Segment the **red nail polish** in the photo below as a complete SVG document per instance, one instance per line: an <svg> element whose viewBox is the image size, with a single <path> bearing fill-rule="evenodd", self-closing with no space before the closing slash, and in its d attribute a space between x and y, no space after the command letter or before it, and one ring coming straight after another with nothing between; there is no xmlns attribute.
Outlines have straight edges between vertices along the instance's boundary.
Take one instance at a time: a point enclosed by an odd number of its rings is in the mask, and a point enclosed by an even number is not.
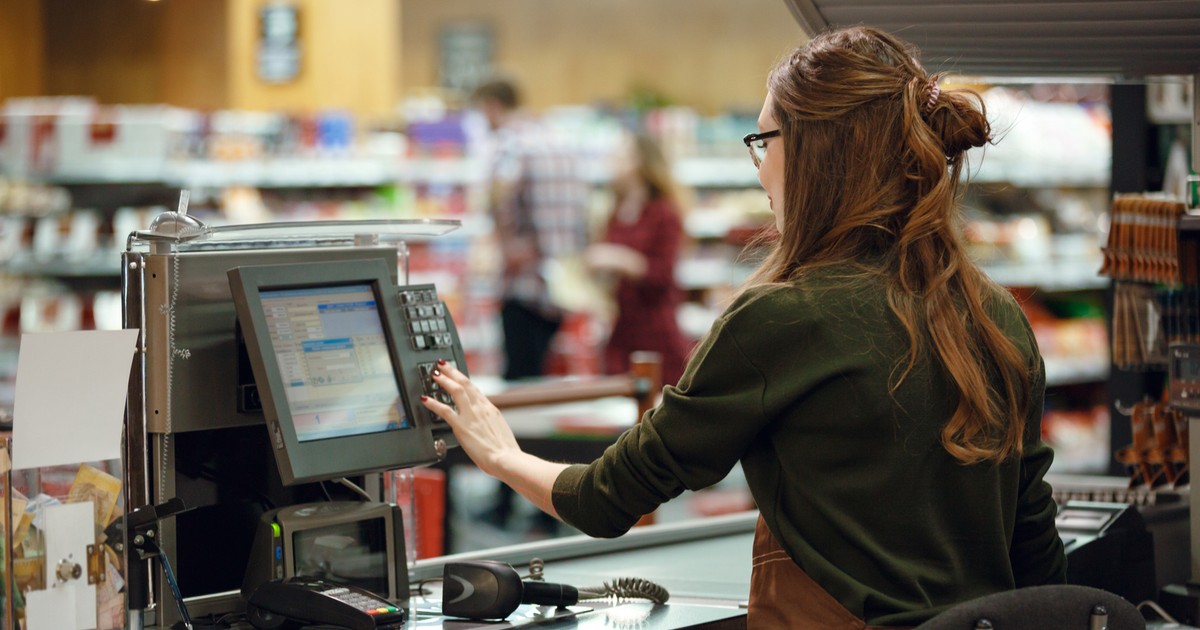
<svg viewBox="0 0 1200 630"><path fill-rule="evenodd" d="M428 400L428 396L424 395L421 395L420 398L421 401L424 402Z"/></svg>
<svg viewBox="0 0 1200 630"><path fill-rule="evenodd" d="M444 359L438 359L437 364L440 365L446 365L447 363L448 362Z"/></svg>

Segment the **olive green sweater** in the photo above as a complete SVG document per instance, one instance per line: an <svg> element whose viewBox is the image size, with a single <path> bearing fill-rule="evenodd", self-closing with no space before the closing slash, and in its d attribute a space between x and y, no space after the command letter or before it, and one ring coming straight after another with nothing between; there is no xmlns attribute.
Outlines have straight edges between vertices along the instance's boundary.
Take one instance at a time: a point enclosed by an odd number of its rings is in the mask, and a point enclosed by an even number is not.
<svg viewBox="0 0 1200 630"><path fill-rule="evenodd" d="M1032 382L1024 454L1000 464L962 465L940 445L939 432L954 410L956 399L939 365L924 357L894 394L889 394L889 380L908 355L908 335L888 308L883 287L878 281L839 281L829 272L798 284L761 286L743 293L718 320L697 349L677 387L666 387L661 402L592 464L569 466L553 484L553 505L563 520L590 535L610 538L625 533L638 518L687 489L698 490L718 482L740 461L754 499L773 535L803 570L854 614L876 625L914 625L963 600L1016 587L1065 581L1066 559L1054 523L1056 508L1044 476L1052 460L1052 450L1040 440L1045 371L1031 331L1018 305L1007 292L999 293L988 308L1005 332L1028 358Z"/></svg>

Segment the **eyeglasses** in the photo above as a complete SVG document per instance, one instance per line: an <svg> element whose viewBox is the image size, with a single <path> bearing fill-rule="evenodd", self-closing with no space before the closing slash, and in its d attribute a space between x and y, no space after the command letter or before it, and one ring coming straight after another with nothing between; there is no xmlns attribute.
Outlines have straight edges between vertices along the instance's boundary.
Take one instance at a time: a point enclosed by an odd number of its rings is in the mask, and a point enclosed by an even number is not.
<svg viewBox="0 0 1200 630"><path fill-rule="evenodd" d="M765 153L767 144L765 140L776 137L781 136L781 130L777 129L776 130L760 133L751 133L744 136L743 141L748 148L754 164L756 168L759 168Z"/></svg>

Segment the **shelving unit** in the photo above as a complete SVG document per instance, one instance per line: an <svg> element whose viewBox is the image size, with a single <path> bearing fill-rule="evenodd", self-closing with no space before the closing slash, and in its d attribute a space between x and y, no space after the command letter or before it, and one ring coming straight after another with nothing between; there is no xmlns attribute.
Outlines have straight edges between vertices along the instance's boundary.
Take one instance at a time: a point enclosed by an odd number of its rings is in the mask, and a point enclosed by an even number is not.
<svg viewBox="0 0 1200 630"><path fill-rule="evenodd" d="M67 160L67 167L25 175L25 180L72 191L103 190L102 201L76 207L96 207L104 225L94 252L85 255L19 248L0 263L0 272L20 282L52 282L85 294L118 286L119 257L129 217L116 221L122 193L137 191L136 199L159 199L185 187L213 203L233 190L270 212L264 220L312 219L316 217L395 218L449 217L461 220L464 228L434 242L411 242L413 282L436 282L460 328L474 373L498 373L501 336L495 317L498 303L493 230L484 206L487 166L477 146L427 147L412 140L407 158L376 144L290 156L252 155L234 159L168 155L160 160L123 158ZM720 120L703 132L711 147L678 134L682 122L699 136L704 123L694 113L671 111L655 119L674 130L663 146L678 156L672 161L677 181L694 191L696 203L684 217L689 242L677 268L677 280L691 298L679 315L686 333L697 339L707 331L727 297L747 278L751 268L740 257L746 235L772 219L754 169L731 130L754 121ZM1052 238L1046 251L1001 252L984 263L985 270L999 283L1035 295L1103 292L1108 282L1097 275L1099 259L1061 257ZM1065 172L1044 164L1030 166L992 146L986 155L972 156L972 183L1007 189L1049 190L1107 188L1107 173L1092 163ZM574 139L581 173L602 194L611 178L609 123L575 111L558 122L561 131ZM597 348L603 343L603 325L589 314L571 315L563 327L570 342L556 345L556 369L569 374L598 370ZM1095 354L1047 355L1047 381L1052 388L1094 388L1108 377L1107 359ZM10 210L5 227L28 232L39 218ZM208 223L247 222L244 217L205 216ZM182 135L173 140L160 138L158 147L177 146ZM460 141L470 143L473 133L464 125Z"/></svg>

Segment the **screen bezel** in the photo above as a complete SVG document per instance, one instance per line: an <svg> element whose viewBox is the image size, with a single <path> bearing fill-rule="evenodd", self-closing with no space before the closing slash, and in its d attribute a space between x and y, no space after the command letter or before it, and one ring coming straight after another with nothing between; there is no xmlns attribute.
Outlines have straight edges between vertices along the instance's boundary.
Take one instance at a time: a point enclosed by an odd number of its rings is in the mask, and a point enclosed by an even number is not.
<svg viewBox="0 0 1200 630"><path fill-rule="evenodd" d="M436 462L438 458L429 425L413 407L405 386L398 340L404 339L398 296L386 263L383 259L285 264L235 267L228 272L230 286L262 405L268 432L282 482L286 485L326 480L353 475L407 467ZM292 413L285 392L282 376L268 331L261 292L350 285L368 285L374 294L404 412L410 426L407 428L300 442L291 421Z"/></svg>

